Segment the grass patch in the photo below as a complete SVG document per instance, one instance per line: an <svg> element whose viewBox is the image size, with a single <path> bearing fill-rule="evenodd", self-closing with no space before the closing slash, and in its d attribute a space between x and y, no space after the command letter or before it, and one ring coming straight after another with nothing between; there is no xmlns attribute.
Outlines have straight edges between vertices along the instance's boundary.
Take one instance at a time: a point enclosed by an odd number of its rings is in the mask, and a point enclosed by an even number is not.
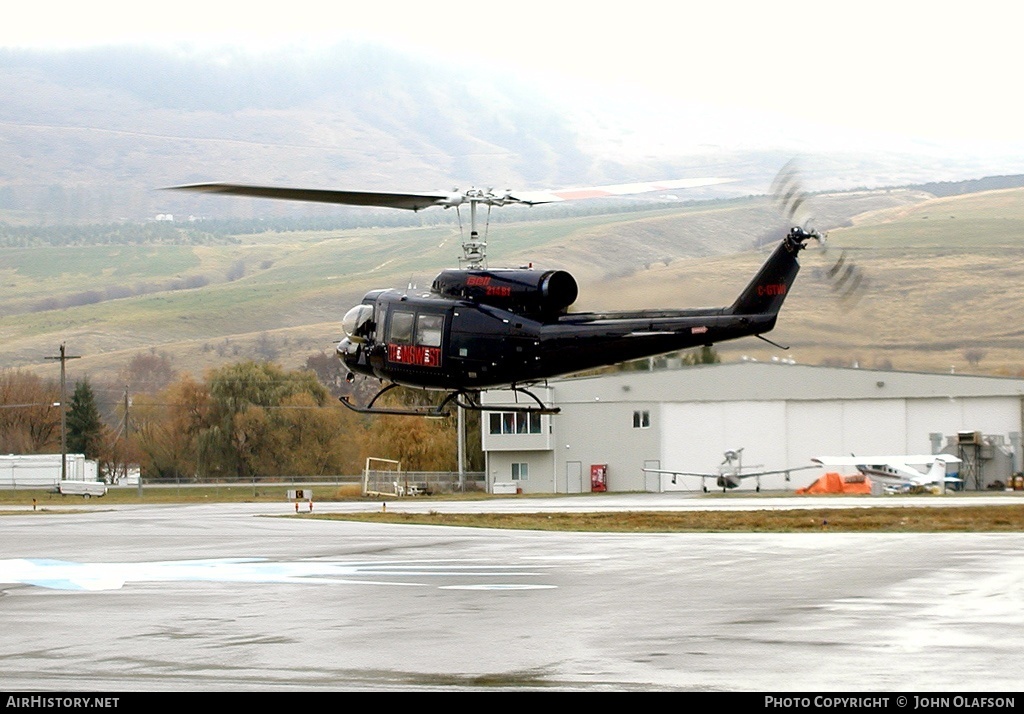
<svg viewBox="0 0 1024 714"><path fill-rule="evenodd" d="M749 511L622 512L489 514L463 514L380 512L352 514L310 514L300 517L365 522L557 531L624 533L697 532L745 532L768 533L813 532L1024 532L1024 504L990 506L831 508Z"/></svg>
<svg viewBox="0 0 1024 714"><path fill-rule="evenodd" d="M314 490L314 513L309 513L303 501L299 513L281 516L378 523L458 526L484 528L613 533L718 532L1024 532L1024 503L985 505L887 506L847 508L829 508L824 498L821 507L768 510L661 511L526 513L401 513L402 502L422 504L431 500L481 501L496 498L483 492L385 500L392 510L384 512L379 498L362 498L360 484L300 486ZM258 503L287 505L286 491L297 486L283 483L270 485L145 486L141 498L135 488L113 488L102 498L83 499L77 496L63 496L44 490L0 491L0 515L26 515L23 507L35 505L39 514L78 513L81 506L96 507L137 504ZM363 501L374 510L361 513L315 513L316 502ZM20 509L6 509L2 506L20 506ZM519 495L516 500L532 497Z"/></svg>
<svg viewBox="0 0 1024 714"><path fill-rule="evenodd" d="M54 507L66 508L84 505L97 506L116 504L157 504L172 503L185 504L208 503L287 503L287 491L296 488L312 488L314 497L314 504L319 501L361 500L361 484L309 485L279 484L241 485L187 486L144 486L141 498L136 488L111 488L104 497L85 499L79 496L64 496L43 489L33 490L0 491L0 505L32 505L34 500L39 508L53 512ZM15 511L21 514L25 511Z"/></svg>

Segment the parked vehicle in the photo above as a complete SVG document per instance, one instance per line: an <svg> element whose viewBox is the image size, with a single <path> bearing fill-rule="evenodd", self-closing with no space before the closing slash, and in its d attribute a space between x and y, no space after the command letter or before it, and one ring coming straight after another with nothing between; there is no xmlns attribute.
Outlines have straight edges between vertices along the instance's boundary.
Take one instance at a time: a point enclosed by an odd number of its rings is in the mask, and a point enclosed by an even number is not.
<svg viewBox="0 0 1024 714"><path fill-rule="evenodd" d="M79 495L87 499L93 496L102 497L107 493L107 485L101 481L87 481L63 480L58 483L58 492L62 495Z"/></svg>

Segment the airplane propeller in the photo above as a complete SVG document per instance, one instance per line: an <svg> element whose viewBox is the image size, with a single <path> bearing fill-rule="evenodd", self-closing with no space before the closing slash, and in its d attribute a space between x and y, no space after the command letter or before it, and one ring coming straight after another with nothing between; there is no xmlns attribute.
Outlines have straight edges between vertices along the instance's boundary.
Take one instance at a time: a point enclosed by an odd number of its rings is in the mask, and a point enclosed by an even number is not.
<svg viewBox="0 0 1024 714"><path fill-rule="evenodd" d="M772 198L786 217L789 224L799 226L808 232L812 232L809 227L813 219L808 206L808 194L802 187L796 159L791 159L780 171L773 181L771 188ZM845 308L851 307L858 302L868 284L868 280L863 269L855 264L847 255L847 251L843 249L832 265L824 271L833 292ZM823 235L814 232L823 256L828 253L827 232Z"/></svg>

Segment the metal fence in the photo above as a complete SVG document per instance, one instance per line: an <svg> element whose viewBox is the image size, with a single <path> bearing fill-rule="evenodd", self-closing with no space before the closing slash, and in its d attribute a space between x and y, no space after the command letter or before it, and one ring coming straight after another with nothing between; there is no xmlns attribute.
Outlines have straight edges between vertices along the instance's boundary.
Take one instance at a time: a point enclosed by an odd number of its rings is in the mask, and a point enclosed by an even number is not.
<svg viewBox="0 0 1024 714"><path fill-rule="evenodd" d="M394 496L442 494L465 492L486 492L485 472L465 472L461 475L457 472L430 472L383 470L367 470L363 476L363 495L376 494Z"/></svg>
<svg viewBox="0 0 1024 714"><path fill-rule="evenodd" d="M368 470L361 474L349 475L256 477L246 480L234 478L142 478L141 489L212 487L233 489L246 488L262 490L269 488L300 489L317 487L338 488L346 486L359 488L363 494L397 496L459 493L464 492L486 492L485 472L430 472L387 470ZM42 486L33 480L0 484L0 490L37 489ZM140 488L138 480L132 482L112 484L111 489L128 490ZM51 478L45 485L52 488L56 483Z"/></svg>

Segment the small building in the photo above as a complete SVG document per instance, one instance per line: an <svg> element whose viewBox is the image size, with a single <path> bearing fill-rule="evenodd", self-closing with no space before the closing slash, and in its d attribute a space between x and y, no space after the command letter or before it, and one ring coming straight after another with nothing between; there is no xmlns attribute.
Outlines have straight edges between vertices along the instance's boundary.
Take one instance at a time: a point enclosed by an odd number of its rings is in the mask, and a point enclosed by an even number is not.
<svg viewBox="0 0 1024 714"><path fill-rule="evenodd" d="M24 489L55 488L61 480L61 454L12 455L0 455L0 489ZM83 454L67 454L65 472L68 480L83 481L98 481L98 463L94 460L87 460Z"/></svg>
<svg viewBox="0 0 1024 714"><path fill-rule="evenodd" d="M515 490L525 493L579 493L605 489L618 492L699 490L701 480L644 472L644 468L715 473L726 451L743 449L744 471L809 467L814 456L860 454L932 454L958 447L968 433L978 440L975 476L967 488L984 488L1022 470L1020 439L1024 409L1024 379L821 367L780 363L742 362L650 371L626 371L598 376L558 380L532 390L544 403L561 409L556 416L507 411L485 412L482 424L488 490ZM761 477L761 488L794 490L811 484L824 470L809 469L791 474ZM493 407L516 402L512 392L486 392L484 402ZM752 491L756 484L749 478L739 488Z"/></svg>

